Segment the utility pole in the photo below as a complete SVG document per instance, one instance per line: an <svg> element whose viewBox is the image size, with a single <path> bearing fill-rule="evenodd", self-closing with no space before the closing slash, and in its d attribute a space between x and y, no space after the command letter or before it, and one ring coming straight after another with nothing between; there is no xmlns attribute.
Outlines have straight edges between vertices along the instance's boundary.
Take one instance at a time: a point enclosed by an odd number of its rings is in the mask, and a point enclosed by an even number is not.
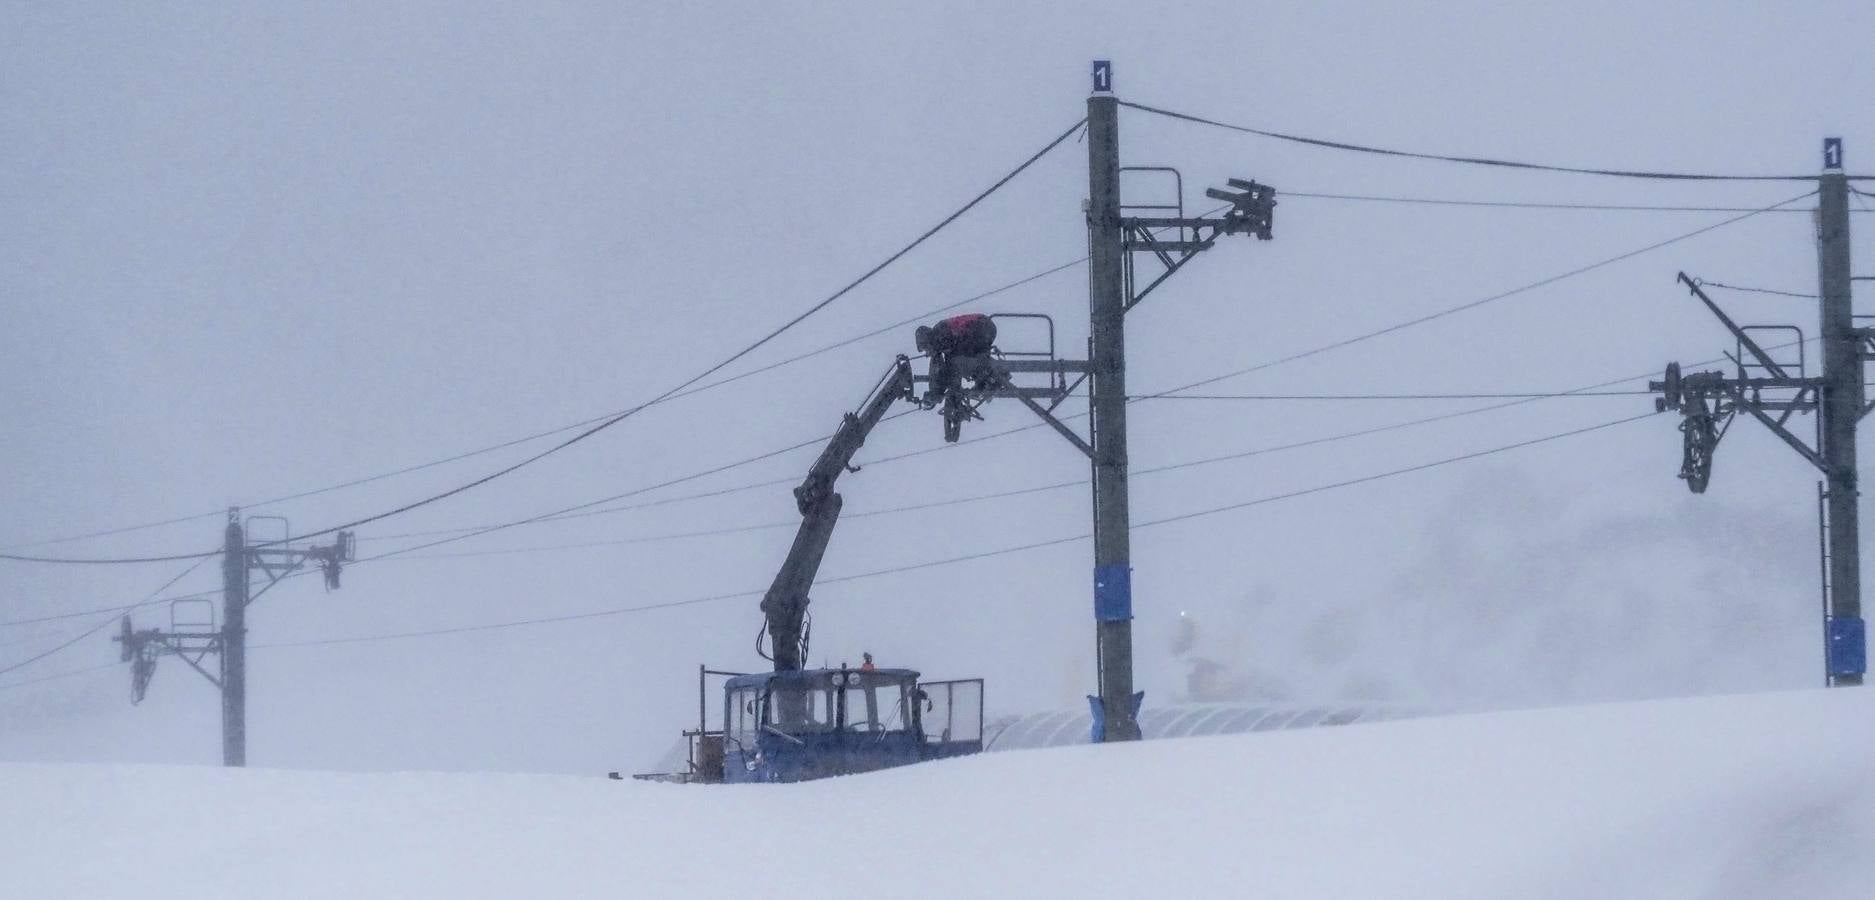
<svg viewBox="0 0 1875 900"><path fill-rule="evenodd" d="M1843 168L1841 139L1825 139L1823 171L1819 179L1818 248L1825 386L1822 395L1822 451L1825 463L1829 573L1826 627L1829 684L1846 686L1862 684L1865 665L1865 638L1860 599L1857 445L1857 425L1865 410L1863 367L1865 335L1856 328L1852 308L1847 177Z"/></svg>
<svg viewBox="0 0 1875 900"><path fill-rule="evenodd" d="M224 766L243 767L246 760L245 697L245 612L249 599L249 566L245 530L239 518L239 510L230 508L225 534L223 561L223 622L221 648L222 735Z"/></svg>
<svg viewBox="0 0 1875 900"><path fill-rule="evenodd" d="M927 374L910 380L943 392L941 403L947 441L956 441L963 422L980 417L976 407L993 398L1016 398L1090 460L1092 471L1094 532L1094 600L1098 696L1089 695L1093 742L1138 740L1141 734L1137 716L1144 696L1134 687L1124 324L1126 314L1178 270L1225 235L1253 235L1260 240L1271 240L1275 190L1252 181L1226 179L1231 190L1206 189L1205 196L1225 202L1210 215L1187 216L1184 205L1182 174L1168 166L1122 166L1119 152L1118 107L1110 61L1096 60L1086 116L1090 190L1084 208L1089 244L1089 357L1083 361L1057 358L1053 318L1039 314L993 314L989 318L1046 325L1046 349L992 349L987 355L947 357L956 374L943 385ZM1091 427L1085 439L1053 412L1085 381L1090 380ZM1152 202L1127 204L1122 197L1122 177L1128 172L1169 180L1171 191ZM1137 257L1160 267L1142 287ZM1018 376L1048 376L1046 385L1017 384Z"/></svg>
<svg viewBox="0 0 1875 900"><path fill-rule="evenodd" d="M1089 157L1089 199L1087 211L1090 251L1090 335L1092 468L1094 531L1094 596L1097 639L1096 651L1103 741L1128 741L1140 738L1133 678L1132 617L1124 333L1126 294L1124 279L1125 235L1121 210L1118 138L1118 101L1113 92L1111 63L1099 60L1093 67L1093 91L1087 100L1087 141Z"/></svg>
<svg viewBox="0 0 1875 900"><path fill-rule="evenodd" d="M131 697L133 705L143 700L160 656L176 656L217 688L221 698L223 765L230 767L246 766L246 721L245 616L247 607L260 596L250 589L250 571L257 569L270 576L263 593L309 561L322 569L328 591L339 587L341 566L355 558L355 539L351 531L338 531L333 544L294 548L281 541L250 544L248 530L237 509L231 507L225 529L222 566L223 582L220 626L216 628L213 601L180 599L170 603L171 624L168 629L135 629L128 614L122 618L119 637L121 660L132 665ZM190 606L200 606L206 614L185 621L178 610ZM219 654L219 672L211 673L201 662L208 654Z"/></svg>
<svg viewBox="0 0 1875 900"><path fill-rule="evenodd" d="M1682 373L1677 362L1668 364L1664 380L1650 383L1650 389L1660 393L1655 408L1682 413L1683 459L1680 476L1694 493L1703 493L1708 485L1716 446L1739 410L1748 413L1819 470L1824 479L1819 498L1824 608L1824 653L1826 684L1833 686L1861 685L1866 668L1866 639L1860 604L1859 517L1856 428L1869 409L1864 392L1864 362L1875 354L1875 329L1857 328L1852 310L1847 180L1843 167L1843 146L1840 138L1825 138L1818 194L1817 238L1823 370L1820 378L1806 375L1803 332L1793 326L1739 326L1702 289L1700 281L1681 272L1678 277L1735 337L1734 372ZM1815 449L1785 426L1793 414L1820 411ZM1768 333L1795 334L1795 339L1767 349L1757 339ZM1787 350L1782 358L1772 357L1775 349Z"/></svg>

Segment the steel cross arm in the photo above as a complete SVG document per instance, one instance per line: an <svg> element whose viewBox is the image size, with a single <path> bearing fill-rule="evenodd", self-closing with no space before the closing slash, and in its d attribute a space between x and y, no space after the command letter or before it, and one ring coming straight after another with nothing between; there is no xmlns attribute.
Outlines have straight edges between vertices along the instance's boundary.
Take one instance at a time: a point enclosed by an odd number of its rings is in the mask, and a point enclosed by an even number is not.
<svg viewBox="0 0 1875 900"><path fill-rule="evenodd" d="M1813 450L1785 428L1781 422L1773 419L1756 405L1744 397L1742 388L1733 383L1726 383L1723 388L1733 399L1735 408L1743 408L1822 472L1828 474L1829 468L1819 453Z"/></svg>
<svg viewBox="0 0 1875 900"><path fill-rule="evenodd" d="M978 360L985 361L999 376L1020 373L1040 373L1065 377L1070 374L1084 375L1091 372L1091 363L1082 360L1034 359L992 359L985 357L956 357L960 361L976 366ZM915 385L932 383L929 375L909 375L909 383Z"/></svg>
<svg viewBox="0 0 1875 900"><path fill-rule="evenodd" d="M269 589L277 584L285 577L298 569L303 563L303 558L298 558L278 567L259 562L258 566L269 578L268 584L262 587L260 591L253 593L248 599L246 605L250 605Z"/></svg>
<svg viewBox="0 0 1875 900"><path fill-rule="evenodd" d="M1123 310L1130 310L1200 252L1214 245L1218 228L1214 223L1213 235L1209 238L1185 242L1159 242L1153 235L1150 227L1131 223L1136 220L1126 220L1139 238L1138 242L1130 239L1125 242L1127 249L1133 250L1143 246L1155 253L1165 270L1145 287L1126 299ZM1174 259L1167 253L1166 249L1177 249L1182 251L1178 258ZM1165 220L1201 222L1206 220ZM1197 239L1196 224L1192 235Z"/></svg>
<svg viewBox="0 0 1875 900"><path fill-rule="evenodd" d="M1207 242L1204 246L1188 250L1175 261L1165 262L1166 269L1143 289L1138 291L1131 297L1127 299L1123 307L1123 311L1129 311L1140 303L1144 298L1196 256L1199 251L1207 248L1211 245ZM1163 262L1164 255L1160 254Z"/></svg>
<svg viewBox="0 0 1875 900"><path fill-rule="evenodd" d="M171 654L183 660L219 690L223 688L222 681L200 666L196 659L192 659L178 647L168 640L175 635L164 635L164 645L170 650ZM213 650L206 650L203 652L218 652L218 647Z"/></svg>
<svg viewBox="0 0 1875 900"><path fill-rule="evenodd" d="M299 568L311 554L310 550L286 548L249 549L250 561L250 569L258 569L268 576L270 584L277 583L279 579ZM270 561L262 556L275 557L278 561Z"/></svg>
<svg viewBox="0 0 1875 900"><path fill-rule="evenodd" d="M1781 407L1783 411L1777 420L1779 425L1785 424L1796 412L1814 410L1820 408L1820 385L1813 385L1808 387L1800 388L1797 394L1789 401L1766 403L1760 401L1759 405L1769 408ZM1805 400L1806 396L1813 396L1818 399Z"/></svg>
<svg viewBox="0 0 1875 900"><path fill-rule="evenodd" d="M1805 401L1806 395L1814 395L1819 398L1824 382L1821 378L1811 379L1775 377L1771 378L1759 378L1717 379L1722 384L1728 383L1736 386L1741 390L1749 389L1754 393L1750 402L1755 409L1779 409L1783 412L1777 419L1776 425L1783 426L1797 411L1806 411L1820 406L1820 399ZM1793 388L1797 389L1797 394L1787 401L1763 401L1759 394L1762 389ZM1741 371L1744 367L1741 361L1728 352L1722 354Z"/></svg>
<svg viewBox="0 0 1875 900"><path fill-rule="evenodd" d="M1223 229L1223 220L1202 218L1176 218L1127 217L1120 219L1125 236L1122 244L1126 250L1148 249L1156 253L1169 266L1166 251L1179 251L1187 257L1212 246ZM1151 232L1155 229L1173 229L1191 229L1190 240L1159 241ZM1206 226L1213 230L1208 237L1199 231Z"/></svg>
<svg viewBox="0 0 1875 900"><path fill-rule="evenodd" d="M1128 249L1136 249L1142 246L1153 253L1167 269L1175 268L1175 263L1165 247L1160 244L1150 230L1135 225L1129 228L1129 232L1137 238L1128 238L1125 244ZM1184 256L1189 257L1193 251L1186 250Z"/></svg>
<svg viewBox="0 0 1875 900"><path fill-rule="evenodd" d="M1065 438L1089 458L1093 459L1094 453L1092 446L1060 420L1030 397L1025 395L1018 395L1019 400L1053 429Z"/></svg>
<svg viewBox="0 0 1875 900"><path fill-rule="evenodd" d="M1051 412L1072 395L1075 390L1087 379L1090 373L1083 371L1075 381L1067 385L1065 390L1050 404L1047 411Z"/></svg>
<svg viewBox="0 0 1875 900"><path fill-rule="evenodd" d="M1011 373L1033 373L1037 372L1061 375L1072 373L1087 373L1091 371L1091 362L1082 360L1030 359L998 359L994 363L1004 371Z"/></svg>
<svg viewBox="0 0 1875 900"><path fill-rule="evenodd" d="M1151 229L1180 228L1190 228L1195 229L1203 227L1221 228L1224 219L1213 217L1122 217L1121 222L1124 227Z"/></svg>
<svg viewBox="0 0 1875 900"><path fill-rule="evenodd" d="M1748 389L1767 389L1796 388L1804 392L1821 386L1821 378L1772 377L1770 378L1743 378L1725 379L1725 383ZM1736 361L1728 352L1727 358Z"/></svg>
<svg viewBox="0 0 1875 900"><path fill-rule="evenodd" d="M1763 367L1779 378L1788 378L1787 373L1753 340L1702 290L1697 282L1682 271L1678 273L1678 280L1686 285L1690 290L1721 322L1758 361Z"/></svg>
<svg viewBox="0 0 1875 900"><path fill-rule="evenodd" d="M259 599L268 591L279 584L286 577L299 569L304 560L298 560L287 567L283 573L278 575L274 574L273 569L263 564L259 567L269 575L269 582L258 590L251 592L243 606L250 606Z"/></svg>

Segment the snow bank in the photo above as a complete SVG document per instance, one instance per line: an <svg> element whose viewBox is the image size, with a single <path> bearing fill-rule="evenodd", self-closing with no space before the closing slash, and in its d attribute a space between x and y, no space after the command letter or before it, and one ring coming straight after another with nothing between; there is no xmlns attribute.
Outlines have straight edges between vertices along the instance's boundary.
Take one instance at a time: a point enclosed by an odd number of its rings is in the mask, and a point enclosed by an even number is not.
<svg viewBox="0 0 1875 900"><path fill-rule="evenodd" d="M362 774L172 767L1 765L0 895L24 897L1226 897L1875 897L1875 806L1868 759L1875 744L1875 692L1857 690L1739 696L1425 719L1311 730L996 754L808 785L700 787L528 775Z"/></svg>

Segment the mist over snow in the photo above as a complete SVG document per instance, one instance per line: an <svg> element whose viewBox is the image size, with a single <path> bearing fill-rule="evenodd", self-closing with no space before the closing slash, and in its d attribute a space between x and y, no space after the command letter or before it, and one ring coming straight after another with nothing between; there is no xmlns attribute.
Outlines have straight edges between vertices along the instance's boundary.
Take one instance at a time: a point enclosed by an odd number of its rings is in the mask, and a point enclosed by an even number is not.
<svg viewBox="0 0 1875 900"><path fill-rule="evenodd" d="M1518 821L1488 808L1497 792L1541 782L1535 838L1445 896L1523 895L1516 873L1551 873L1558 896L1601 896L1595 872L1643 873L1652 847L1692 874L1640 896L1864 896L1865 868L1808 865L1813 847L1860 854L1870 833L1865 787L1799 760L1807 734L1847 767L1867 704L1811 691L1822 679L1814 469L1744 418L1724 438L1708 494L1684 489L1678 423L1643 393L1546 399L1444 418L1493 400L1144 400L1129 410L1137 679L1149 708L1199 697L1369 705L1440 714L1369 730L975 760L808 787L808 802L572 779L649 765L697 717L696 666L756 672L760 600L800 521L792 493L827 435L912 341L913 317L1021 281L964 309L1049 314L1064 356L1087 345L1086 144L1071 138L913 253L719 374L748 378L659 404L511 475L358 529L359 561L330 592L314 577L282 581L249 610L249 762L264 773L210 773L221 748L216 690L176 657L163 658L140 706L113 643L119 606L219 588L219 565L1 565L0 793L54 818L17 818L0 860L73 853L87 834L115 853L133 840L109 805L147 780L166 814L199 789L283 842L387 813L381 828L440 818L461 824L382 877L491 852L508 826L467 811L481 801L540 822L533 793L590 800L538 836L654 827L631 812L686 809L672 835L827 808L843 823L880 818L866 786L942 810L947 851L970 855L1003 838L1044 857L1061 848L1015 832L1087 823L1086 782L1133 778L1135 812L1180 841L1227 817L1274 795L1300 828L1358 827L1379 868L1295 842L1273 818L1189 858L1212 863L1237 847L1287 847L1326 884L1471 864L1430 837L1491 842ZM0 5L0 550L48 556L145 558L215 551L229 506L306 532L380 513L474 481L552 446L545 433L644 403L745 347L885 259L1084 116L1089 60L1111 59L1120 98L1279 132L1435 153L1652 170L1812 174L1823 136L1843 137L1849 172L1875 171L1875 4L1812 2L1798 15L1751 4L834 3ZM1128 314L1128 389L1142 395L1254 368L1206 387L1222 395L1547 393L1609 382L1637 392L1669 362L1717 358L1733 341L1674 275L1808 293L1818 277L1811 215L1726 213L1798 199L1809 183L1627 181L1383 157L1252 137L1123 108L1122 162L1179 168L1189 209L1232 177L1276 186L1275 239L1223 238ZM939 678L985 677L989 715L1084 709L1095 682L1086 457L1045 427L943 449L936 415L901 407L859 453L813 603L812 665L877 661ZM1703 736L1716 759L1633 806L1608 799L1666 776L1622 754L1666 755ZM1719 297L1741 322L1817 326L1813 301L1731 292ZM1770 844L1746 862L1676 856L1675 824L1717 810L1701 832L1719 849ZM1372 202L1369 197L1697 208L1635 211ZM1032 425L1021 404L996 401L966 439ZM1875 272L1875 215L1852 214L1857 273ZM1473 762L1460 738L1476 738L1496 780L1465 787L1448 769ZM425 544L610 497L592 513ZM1606 424L1599 430L1382 478L1370 476ZM1457 782L1470 800L1448 823L1424 804ZM967 804L1055 798L1004 821ZM1009 863L1014 885L1087 882ZM1366 785L1390 811L1369 825L1351 795ZM227 891L246 896L273 871L228 873ZM137 608L137 628L169 627L170 606ZM1516 709L1637 700L1614 711ZM1345 755L1352 773L1313 766L1314 751ZM933 857L929 885L969 871ZM369 824L339 857L390 833ZM1222 772L1224 805L1193 772ZM1594 832L1605 813L1639 837Z"/></svg>

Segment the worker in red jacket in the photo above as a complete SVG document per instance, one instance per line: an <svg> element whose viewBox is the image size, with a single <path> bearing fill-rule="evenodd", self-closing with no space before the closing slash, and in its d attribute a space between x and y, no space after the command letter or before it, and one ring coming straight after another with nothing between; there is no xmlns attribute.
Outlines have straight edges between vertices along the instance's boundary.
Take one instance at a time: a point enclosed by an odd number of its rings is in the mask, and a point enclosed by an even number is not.
<svg viewBox="0 0 1875 900"><path fill-rule="evenodd" d="M928 354L930 361L930 380L926 398L928 404L949 393L960 390L962 378L953 360L957 357L978 357L990 354L996 340L996 326L991 316L971 313L949 317L929 326L920 326L915 333L915 342L919 351Z"/></svg>

